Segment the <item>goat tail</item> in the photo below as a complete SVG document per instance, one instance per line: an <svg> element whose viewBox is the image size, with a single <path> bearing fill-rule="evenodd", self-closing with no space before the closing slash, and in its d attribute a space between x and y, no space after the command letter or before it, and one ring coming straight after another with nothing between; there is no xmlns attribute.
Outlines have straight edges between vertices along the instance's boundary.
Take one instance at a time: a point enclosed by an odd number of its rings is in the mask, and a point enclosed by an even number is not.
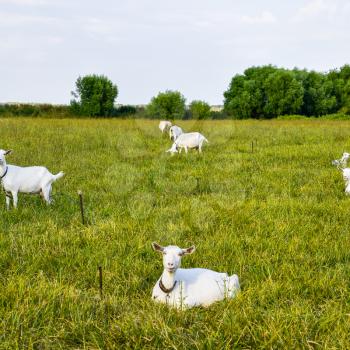
<svg viewBox="0 0 350 350"><path fill-rule="evenodd" d="M52 174L53 179L52 182L53 182L63 177L64 176L64 172L60 171L62 172L57 173L59 174L53 175Z"/></svg>
<svg viewBox="0 0 350 350"><path fill-rule="evenodd" d="M209 145L209 142L204 136L204 141L206 141Z"/></svg>

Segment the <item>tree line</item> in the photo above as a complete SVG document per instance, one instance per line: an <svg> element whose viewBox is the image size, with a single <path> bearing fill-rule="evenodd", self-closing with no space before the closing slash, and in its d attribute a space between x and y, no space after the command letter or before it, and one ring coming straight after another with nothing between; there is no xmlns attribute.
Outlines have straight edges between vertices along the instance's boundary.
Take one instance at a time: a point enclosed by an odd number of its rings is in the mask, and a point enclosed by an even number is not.
<svg viewBox="0 0 350 350"><path fill-rule="evenodd" d="M75 90L71 92L73 97L69 106L63 106L22 104L0 105L0 115L39 116L47 116L120 117L132 117L162 119L246 119L250 118L259 119L268 119L286 115L300 115L310 117L317 117L328 114L338 113L350 115L350 65L345 65L339 69L332 70L326 73L296 69L289 70L270 65L247 68L243 74L238 74L233 77L228 88L224 93L224 107L222 111L212 111L210 106L206 101L194 100L187 107L185 97L178 91L166 90L153 97L146 107L140 107L128 105L116 107L115 102L118 95L118 87L104 75L89 75L78 78L75 84Z"/></svg>
<svg viewBox="0 0 350 350"><path fill-rule="evenodd" d="M118 88L105 76L90 75L83 78L79 77L76 82L76 90L72 92L73 98L70 104L74 114L94 117L103 116L112 116L125 115L120 112L124 106L117 108L114 107L115 100L118 94ZM178 91L174 91L168 90L164 92L160 92L157 96L153 97L144 110L132 109L132 106L128 106L127 111L130 115L138 113L147 118L162 119L210 119L211 113L209 104L203 101L196 100L192 101L188 108L186 108L186 98Z"/></svg>
<svg viewBox="0 0 350 350"><path fill-rule="evenodd" d="M345 65L338 70L332 70L327 73L321 73L314 71L310 71L297 69L289 70L269 65L265 66L247 68L242 75L237 75L233 77L229 86L228 90L224 92L224 108L227 113L237 119L245 119L249 118L262 119L272 118L283 115L297 114L309 117L312 116L316 117L339 112L345 114L350 114L350 65Z"/></svg>

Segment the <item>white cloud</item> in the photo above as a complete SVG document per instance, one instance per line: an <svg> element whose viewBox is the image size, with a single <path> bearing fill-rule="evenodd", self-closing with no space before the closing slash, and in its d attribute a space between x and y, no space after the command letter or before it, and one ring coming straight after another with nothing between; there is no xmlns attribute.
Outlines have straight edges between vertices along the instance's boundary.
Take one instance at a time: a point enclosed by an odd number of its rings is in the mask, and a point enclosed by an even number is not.
<svg viewBox="0 0 350 350"><path fill-rule="evenodd" d="M197 27L203 28L207 28L213 25L212 24L210 21L206 20L196 20L198 21L193 21L193 25Z"/></svg>
<svg viewBox="0 0 350 350"><path fill-rule="evenodd" d="M271 12L267 11L263 11L262 13L256 16L247 16L245 15L241 17L241 21L245 23L252 24L257 24L272 23L276 22L276 18L275 17Z"/></svg>
<svg viewBox="0 0 350 350"><path fill-rule="evenodd" d="M44 37L44 39L48 44L55 45L62 44L64 41L63 37L59 36L57 36L51 35L53 36L48 36Z"/></svg>
<svg viewBox="0 0 350 350"><path fill-rule="evenodd" d="M350 0L307 0L289 1L271 0L265 1L221 0L217 2L210 0L179 0L175 2L160 0L143 1L137 0L122 1L104 0L99 1L67 0L0 0L0 75L3 83L0 87L0 99L5 100L54 102L59 103L69 102L69 93L77 76L92 73L103 73L120 86L119 103L147 103L154 94L167 88L180 90L190 100L201 98L215 104L222 102L222 94L232 76L253 65L272 64L288 68L296 66L310 69L325 70L340 66L349 61L350 45L344 45L350 38ZM293 21L293 16L299 15L299 22Z"/></svg>
<svg viewBox="0 0 350 350"><path fill-rule="evenodd" d="M350 12L350 3L346 3L343 7L342 11L346 13Z"/></svg>
<svg viewBox="0 0 350 350"><path fill-rule="evenodd" d="M311 18L315 18L326 15L327 17L334 16L337 11L338 7L338 5L336 1L324 0L313 0L311 1L310 1L304 6L299 9L297 13L294 17L293 20L298 21L308 20Z"/></svg>
<svg viewBox="0 0 350 350"><path fill-rule="evenodd" d="M48 4L47 0L0 0L0 4L18 5L35 6L45 5Z"/></svg>
<svg viewBox="0 0 350 350"><path fill-rule="evenodd" d="M89 18L83 21L85 22L83 25L84 29L89 33L93 35L104 35L108 34L112 32L113 28L109 21L103 20L96 18Z"/></svg>
<svg viewBox="0 0 350 350"><path fill-rule="evenodd" d="M52 17L50 17L31 15L25 15L14 13L1 13L0 11L0 27L14 26L18 26L26 24L50 23L56 20Z"/></svg>

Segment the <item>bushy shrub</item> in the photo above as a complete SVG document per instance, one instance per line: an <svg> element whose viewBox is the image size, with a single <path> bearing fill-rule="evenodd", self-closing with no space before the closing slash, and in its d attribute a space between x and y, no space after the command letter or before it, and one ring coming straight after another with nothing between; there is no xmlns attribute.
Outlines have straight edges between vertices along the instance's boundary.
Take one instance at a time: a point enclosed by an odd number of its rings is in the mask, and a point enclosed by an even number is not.
<svg viewBox="0 0 350 350"><path fill-rule="evenodd" d="M203 101L197 100L193 100L195 101L192 101L189 107L190 112L191 114L191 118L194 119L201 120L206 119L210 119L211 114L210 113L210 105L207 103Z"/></svg>
<svg viewBox="0 0 350 350"><path fill-rule="evenodd" d="M185 112L185 98L180 92L168 90L164 92L161 92L156 96L152 98L146 109L146 113L149 118L156 119L171 119L169 120L178 119L183 119Z"/></svg>
<svg viewBox="0 0 350 350"><path fill-rule="evenodd" d="M137 113L137 109L135 106L127 105L123 105L117 108L113 108L111 115L113 117L125 117L134 115Z"/></svg>
<svg viewBox="0 0 350 350"><path fill-rule="evenodd" d="M38 117L67 117L71 116L71 114L69 106L63 105L38 104L37 104L4 104L0 106L0 115L5 116L17 116Z"/></svg>

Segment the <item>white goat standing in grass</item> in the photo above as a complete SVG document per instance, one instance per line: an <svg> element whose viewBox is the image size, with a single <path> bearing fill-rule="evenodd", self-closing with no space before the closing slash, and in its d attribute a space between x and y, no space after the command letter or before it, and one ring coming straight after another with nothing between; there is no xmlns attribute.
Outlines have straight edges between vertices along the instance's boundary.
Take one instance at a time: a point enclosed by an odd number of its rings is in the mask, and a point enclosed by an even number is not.
<svg viewBox="0 0 350 350"><path fill-rule="evenodd" d="M348 195L350 195L350 168L346 168L348 159L350 158L350 154L346 152L344 152L342 156L339 160L336 160L332 161L332 164L336 166L341 172L342 170L343 177L345 184L345 193Z"/></svg>
<svg viewBox="0 0 350 350"><path fill-rule="evenodd" d="M52 183L63 176L64 172L59 172L58 174L54 175L49 172L47 168L41 166L21 167L13 165L8 165L6 162L5 156L11 153L11 150L6 151L4 150L0 150L0 177L2 186L6 194L6 204L8 211L10 208L10 200L12 195L13 204L14 208L17 208L18 196L18 192L33 194L40 194L46 203L50 205L51 201L50 195Z"/></svg>
<svg viewBox="0 0 350 350"><path fill-rule="evenodd" d="M169 121L160 121L159 126L159 128L163 134L164 131L167 131L172 125L173 124Z"/></svg>
<svg viewBox="0 0 350 350"><path fill-rule="evenodd" d="M169 152L173 154L178 152L181 153L182 148L184 148L186 153L188 153L188 149L198 149L199 152L202 152L202 147L204 142L210 143L209 142L201 133L197 132L193 132L189 133L184 133L179 136L174 142L171 148L165 152Z"/></svg>
<svg viewBox="0 0 350 350"><path fill-rule="evenodd" d="M183 131L181 127L174 125L171 128L170 126L169 133L170 139L174 141L182 134L183 134Z"/></svg>
<svg viewBox="0 0 350 350"><path fill-rule="evenodd" d="M171 306L182 309L197 306L208 306L214 302L228 298L232 298L236 295L240 288L238 276L235 274L229 277L227 273L221 273L206 269L198 268L184 269L180 268L181 260L182 256L193 253L196 250L194 246L184 249L182 249L177 246L171 246L163 247L153 241L152 245L153 249L162 253L164 270L162 274L153 289L152 298L157 302L165 303Z"/></svg>

